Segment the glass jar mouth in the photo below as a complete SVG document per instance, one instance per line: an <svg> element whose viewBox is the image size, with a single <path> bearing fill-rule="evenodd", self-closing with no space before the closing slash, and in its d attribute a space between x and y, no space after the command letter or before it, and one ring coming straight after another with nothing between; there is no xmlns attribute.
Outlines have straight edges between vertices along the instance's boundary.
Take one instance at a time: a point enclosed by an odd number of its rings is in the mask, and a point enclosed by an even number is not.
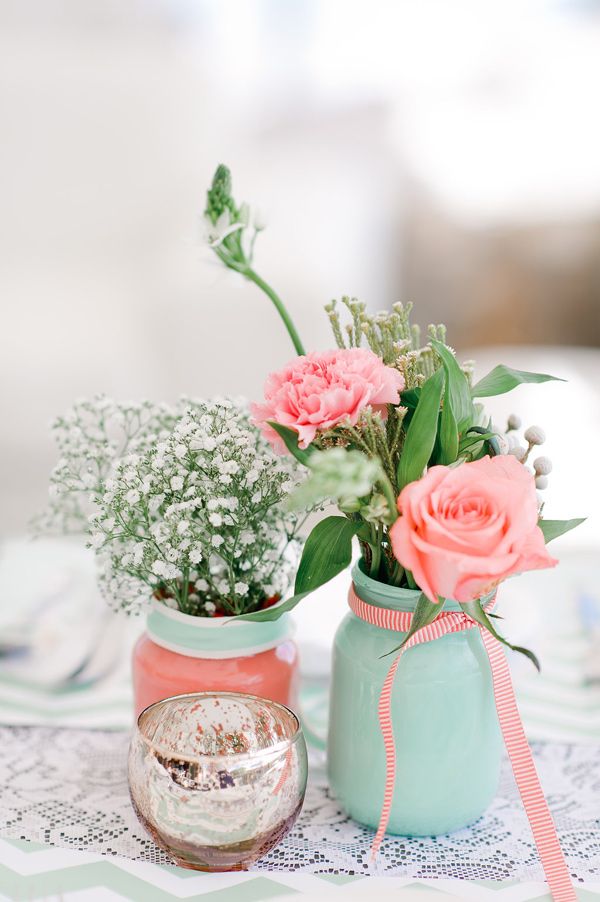
<svg viewBox="0 0 600 902"><path fill-rule="evenodd" d="M394 586L374 580L363 571L364 563L358 560L352 569L352 579L357 595L364 601L374 606L404 612L413 612L418 599L422 593L422 589L412 589ZM458 612L463 610L462 606L456 601L452 599L446 599L443 608L444 612ZM496 594L496 589L481 599L482 603L488 603Z"/></svg>
<svg viewBox="0 0 600 902"><path fill-rule="evenodd" d="M367 575L364 569L364 561L358 560L353 567L351 574L357 595L364 601L375 606L403 611L413 611L422 590L394 586L378 581Z"/></svg>
<svg viewBox="0 0 600 902"><path fill-rule="evenodd" d="M172 608L156 598L151 598L150 610L156 611L162 616L179 623L188 625L192 624L199 625L203 628L210 629L215 629L222 628L226 625L233 625L238 627L253 622L243 619L245 614L226 615L218 617L201 616L185 613L176 608ZM276 610L285 603L285 599L282 598L268 609Z"/></svg>
<svg viewBox="0 0 600 902"><path fill-rule="evenodd" d="M162 757L200 764L211 764L217 762L241 763L250 759L267 759L293 747L303 736L302 726L298 717L292 709L279 702L246 693L230 691L214 691L184 693L180 695L172 696L153 703L141 711L137 718L135 732L144 745ZM190 700L200 702L212 699L221 699L238 700L242 703L250 702L259 704L279 713L289 723L290 735L263 748L237 752L233 751L219 754L181 752L158 741L148 734L145 727L152 714L163 708Z"/></svg>

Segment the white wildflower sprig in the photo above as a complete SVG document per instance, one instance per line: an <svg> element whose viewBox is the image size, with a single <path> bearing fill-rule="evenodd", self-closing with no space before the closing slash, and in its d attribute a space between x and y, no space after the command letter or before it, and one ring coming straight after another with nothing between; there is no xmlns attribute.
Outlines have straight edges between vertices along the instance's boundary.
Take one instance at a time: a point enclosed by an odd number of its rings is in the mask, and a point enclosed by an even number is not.
<svg viewBox="0 0 600 902"><path fill-rule="evenodd" d="M358 450L339 447L333 447L322 451L314 451L306 462L311 474L290 496L289 505L292 509L306 509L328 501L336 504L345 514L359 513L369 522L391 523L395 512L394 494L384 471L380 460L370 457ZM379 483L386 494L377 493L373 495L373 489Z"/></svg>
<svg viewBox="0 0 600 902"><path fill-rule="evenodd" d="M104 482L108 478L116 460L128 453L142 453L168 434L181 414L182 410L144 400L139 402L117 402L103 395L97 395L89 399L78 400L67 413L53 421L52 430L59 459L50 476L49 503L45 511L35 518L33 525L37 533L81 534L87 531L89 516L92 512L91 495L100 492Z"/></svg>

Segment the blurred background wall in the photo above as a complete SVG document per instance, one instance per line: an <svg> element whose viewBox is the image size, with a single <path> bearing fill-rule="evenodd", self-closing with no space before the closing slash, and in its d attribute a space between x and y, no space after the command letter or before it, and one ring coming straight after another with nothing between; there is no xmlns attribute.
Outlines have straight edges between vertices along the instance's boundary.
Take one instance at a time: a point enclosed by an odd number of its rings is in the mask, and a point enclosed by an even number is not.
<svg viewBox="0 0 600 902"><path fill-rule="evenodd" d="M1 531L6 535L22 532L30 516L44 503L48 472L55 459L47 424L76 397L102 391L122 398L232 392L258 396L265 374L292 355L286 336L267 302L255 289L217 266L203 246L203 194L218 161L232 166L236 197L258 205L270 225L258 244L257 267L287 301L307 346L317 348L331 344L322 304L344 292L362 297L376 310L398 299L415 301L420 322L445 320L453 346L492 365L501 360L528 368L556 366L571 379L569 391L556 384L534 390L553 426L561 468L556 516L586 513L573 502L600 503L596 480L589 480L589 450L600 435L599 355L600 325L600 129L597 112L600 77L600 3L529 0L418 0L12 0L0 0L0 261L2 434L0 444ZM570 452L560 450L561 435L570 436ZM512 346L500 355L485 346Z"/></svg>

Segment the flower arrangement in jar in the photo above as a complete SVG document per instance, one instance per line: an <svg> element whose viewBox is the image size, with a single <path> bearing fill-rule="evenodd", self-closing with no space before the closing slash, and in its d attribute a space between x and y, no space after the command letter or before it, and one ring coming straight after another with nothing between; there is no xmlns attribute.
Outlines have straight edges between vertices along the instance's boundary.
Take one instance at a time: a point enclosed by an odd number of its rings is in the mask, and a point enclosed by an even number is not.
<svg viewBox="0 0 600 902"><path fill-rule="evenodd" d="M178 692L220 689L250 691L288 704L294 698L297 674L297 655L287 616L271 624L241 623L238 616L277 606L288 588L299 546L298 531L303 517L285 510L284 503L298 479L295 461L276 456L254 425L244 402L227 399L208 401L182 400L178 405L122 404L101 397L79 402L54 424L60 459L51 476L51 500L44 525L86 532L97 557L101 589L112 606L131 611L150 605L147 629L134 650L134 679L137 710Z"/></svg>
<svg viewBox="0 0 600 902"><path fill-rule="evenodd" d="M410 322L411 305L394 304L391 310L371 315L362 301L343 297L346 323L335 301L326 306L336 348L307 354L279 297L253 269L254 232L245 206L233 202L229 171L219 166L208 194L206 215L213 249L223 263L260 287L277 308L298 356L266 379L264 397L252 406L254 421L277 452L294 458L306 468L307 478L292 495L291 510L332 502L340 511L319 521L307 538L296 575L294 594L277 609L250 613L247 619L264 622L278 618L350 565L355 539L361 554L352 572L348 612L335 639L328 742L328 773L333 792L353 818L376 829L375 851L387 832L414 835L442 834L476 821L495 795L504 738L551 887L558 899L575 898L519 719L502 645L523 653L538 667L534 652L513 645L499 627L495 595L504 580L524 571L556 566L558 562L546 549L547 543L583 521L545 519L540 493L546 489L551 462L534 451L546 438L539 427L529 427L520 439L518 419L514 415L499 429L486 413L482 399L506 393L523 383L546 383L556 377L498 366L482 379L473 383L473 364L460 362L446 340L445 326L430 326L423 342L419 328ZM226 214L227 229L218 231Z"/></svg>

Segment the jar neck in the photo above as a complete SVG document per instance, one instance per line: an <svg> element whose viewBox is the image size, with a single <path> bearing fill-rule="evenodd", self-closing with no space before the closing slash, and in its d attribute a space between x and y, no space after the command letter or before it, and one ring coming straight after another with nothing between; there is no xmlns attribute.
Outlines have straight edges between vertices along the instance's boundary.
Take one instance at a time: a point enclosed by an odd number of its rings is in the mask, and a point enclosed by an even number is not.
<svg viewBox="0 0 600 902"><path fill-rule="evenodd" d="M276 620L259 622L241 620L236 617L224 617L216 618L192 616L169 608L157 601L153 601L152 608L147 617L147 635L154 643L168 650L190 657L219 659L250 656L274 648L293 634L293 624L288 615L284 614Z"/></svg>
<svg viewBox="0 0 600 902"><path fill-rule="evenodd" d="M352 572L352 578L357 595L364 601L375 606L400 611L413 612L421 593L420 589L403 588L386 584L373 579L365 574L361 567L360 561L354 565ZM461 607L457 602L447 599L444 605L444 611L460 611Z"/></svg>

